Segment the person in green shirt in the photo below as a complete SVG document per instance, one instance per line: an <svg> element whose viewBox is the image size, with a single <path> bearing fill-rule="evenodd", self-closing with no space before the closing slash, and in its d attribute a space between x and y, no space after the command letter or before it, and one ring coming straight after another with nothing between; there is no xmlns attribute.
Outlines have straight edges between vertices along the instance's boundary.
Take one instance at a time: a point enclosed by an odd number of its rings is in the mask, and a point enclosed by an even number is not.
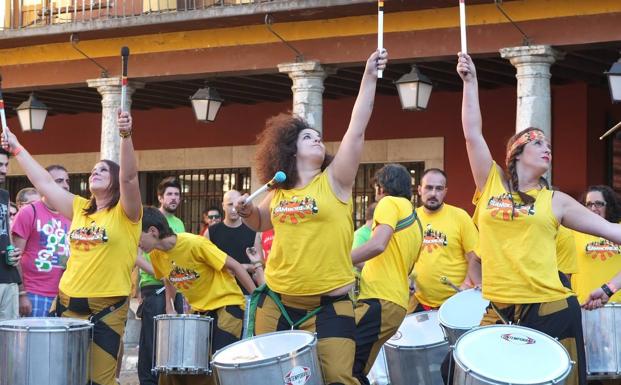
<svg viewBox="0 0 621 385"><path fill-rule="evenodd" d="M374 211L377 204L376 202L372 202L367 205L365 216L365 223L354 232L354 239L353 241L352 250L359 247L368 241L371 237Z"/></svg>
<svg viewBox="0 0 621 385"><path fill-rule="evenodd" d="M141 309L141 330L139 343L138 376L141 385L158 385L158 376L151 373L153 354L153 318L158 315L166 313L166 301L172 300L166 298L163 281L154 278L152 269L149 265L140 270L140 284L142 300ZM176 233L185 233L184 223L174 215L180 203L181 197L181 185L175 177L166 177L159 184L157 190L160 211L165 217L171 229ZM183 300L180 294L177 294L174 301L177 313L183 313ZM144 259L150 263L150 257L148 253L143 253Z"/></svg>

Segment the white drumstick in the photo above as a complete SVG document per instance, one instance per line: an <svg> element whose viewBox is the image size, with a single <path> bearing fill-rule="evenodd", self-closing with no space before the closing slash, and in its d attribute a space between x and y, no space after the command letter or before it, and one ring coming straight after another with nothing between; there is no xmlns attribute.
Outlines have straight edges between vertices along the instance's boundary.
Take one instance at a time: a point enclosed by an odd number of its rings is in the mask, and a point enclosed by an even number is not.
<svg viewBox="0 0 621 385"><path fill-rule="evenodd" d="M384 47L383 46L383 27L384 5L384 1L382 0L378 0L378 21L377 42L378 50L381 52ZM377 78L382 78L383 76L383 70L378 70L377 74Z"/></svg>
<svg viewBox="0 0 621 385"><path fill-rule="evenodd" d="M461 52L465 54L467 53L467 49L466 26L466 21L465 4L465 0L459 0L460 20L460 24L461 46Z"/></svg>
<svg viewBox="0 0 621 385"><path fill-rule="evenodd" d="M282 171L277 171L272 179L264 185L258 189L248 197L244 200L244 205L250 202L258 196L274 187L274 184L284 182L286 179L286 174Z"/></svg>

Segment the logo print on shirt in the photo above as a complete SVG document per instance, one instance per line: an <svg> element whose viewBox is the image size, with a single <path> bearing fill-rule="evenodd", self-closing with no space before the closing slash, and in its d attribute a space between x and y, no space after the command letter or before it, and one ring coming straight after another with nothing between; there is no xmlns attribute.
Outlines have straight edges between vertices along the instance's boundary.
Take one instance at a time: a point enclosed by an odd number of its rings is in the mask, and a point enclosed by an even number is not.
<svg viewBox="0 0 621 385"><path fill-rule="evenodd" d="M598 258L602 261L605 261L610 258L617 254L621 254L621 247L618 245L606 239L600 238L600 240L589 243L585 246L585 251L587 256L589 256L594 260Z"/></svg>
<svg viewBox="0 0 621 385"><path fill-rule="evenodd" d="M169 275L168 279L177 289L182 290L188 290L200 276L195 270L187 269L176 265L175 262L172 262L173 268Z"/></svg>
<svg viewBox="0 0 621 385"><path fill-rule="evenodd" d="M435 250L441 247L446 247L448 244L447 236L443 233L432 228L431 224L427 224L426 229L424 233L423 240L423 247L428 251L426 252L431 253Z"/></svg>
<svg viewBox="0 0 621 385"><path fill-rule="evenodd" d="M36 224L40 239L39 243L41 247L34 262L37 271L42 272L50 272L54 268L65 268L69 254L69 247L65 229L61 221L57 219L51 219L43 225L40 219L37 219Z"/></svg>
<svg viewBox="0 0 621 385"><path fill-rule="evenodd" d="M78 228L70 232L70 242L72 242L77 249L81 249L87 251L96 246L108 242L108 237L105 228L100 227L93 221L90 226Z"/></svg>
<svg viewBox="0 0 621 385"><path fill-rule="evenodd" d="M498 196L492 196L489 200L487 206L487 210L490 210L491 217L497 217L505 221L508 221L512 219L511 212L513 208L513 218L518 218L521 216L535 215L535 211L534 204L525 205L512 199L511 194L507 193Z"/></svg>
<svg viewBox="0 0 621 385"><path fill-rule="evenodd" d="M284 200L280 201L278 205L273 209L272 213L273 217L278 218L281 223L284 223L288 218L292 224L298 224L298 218L302 219L309 215L318 214L318 209L315 198L307 197L300 199L293 197L290 201Z"/></svg>

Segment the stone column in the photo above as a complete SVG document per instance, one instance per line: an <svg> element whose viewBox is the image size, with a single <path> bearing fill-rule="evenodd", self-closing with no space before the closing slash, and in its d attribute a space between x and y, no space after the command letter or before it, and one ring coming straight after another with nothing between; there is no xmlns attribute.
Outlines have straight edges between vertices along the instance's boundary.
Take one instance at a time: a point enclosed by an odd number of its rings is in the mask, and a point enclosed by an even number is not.
<svg viewBox="0 0 621 385"><path fill-rule="evenodd" d="M322 133L322 95L324 88L323 83L326 77L334 72L334 70L323 68L318 61L309 61L298 63L284 63L278 65L279 72L287 73L292 80L293 102L293 113L303 118L308 122L310 126Z"/></svg>
<svg viewBox="0 0 621 385"><path fill-rule="evenodd" d="M556 61L564 59L564 53L560 52L548 45L536 45L505 48L500 49L501 57L507 59L516 67L517 89L516 132L532 127L541 129L549 140L552 141L551 118L550 66ZM546 176L551 182L551 168Z"/></svg>
<svg viewBox="0 0 621 385"><path fill-rule="evenodd" d="M120 148L120 138L116 124L116 110L120 107L121 99L121 79L117 77L113 78L100 78L87 80L88 86L96 89L102 96L102 118L101 137L100 158L119 162ZM127 94L125 110L131 110L131 96L135 90L144 87L144 83L130 81L127 87Z"/></svg>

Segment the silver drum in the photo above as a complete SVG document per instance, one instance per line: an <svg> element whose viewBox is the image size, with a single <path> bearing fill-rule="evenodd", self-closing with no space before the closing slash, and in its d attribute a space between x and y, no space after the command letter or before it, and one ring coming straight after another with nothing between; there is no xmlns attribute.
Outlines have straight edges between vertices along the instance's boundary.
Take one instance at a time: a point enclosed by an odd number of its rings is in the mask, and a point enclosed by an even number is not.
<svg viewBox="0 0 621 385"><path fill-rule="evenodd" d="M490 385L517 384L540 385L548 384L563 385L572 368L572 363L569 355L565 348L555 339L539 331L529 328L511 325L492 325L475 328L465 333L458 340L453 351L453 356L455 364L453 385Z"/></svg>
<svg viewBox="0 0 621 385"><path fill-rule="evenodd" d="M211 374L209 362L211 353L212 329L213 318L199 315L187 314L178 315L159 315L154 318L155 327L154 340L154 350L153 371L159 373L189 375Z"/></svg>
<svg viewBox="0 0 621 385"><path fill-rule="evenodd" d="M454 345L460 336L469 330L480 325L480 323L485 313L485 309L489 304L489 300L483 299L480 289L470 289L459 292L448 299L441 305L438 314L438 318L441 326L450 345Z"/></svg>
<svg viewBox="0 0 621 385"><path fill-rule="evenodd" d="M213 357L212 365L215 369L219 385L238 385L242 384L265 385L324 385L323 377L316 349L317 339L313 333L295 330L264 334L234 343L216 352Z"/></svg>
<svg viewBox="0 0 621 385"><path fill-rule="evenodd" d="M582 320L586 354L587 370L587 375L592 379L612 379L621 378L621 327L617 328L617 326L621 321L621 304L612 303L606 305L602 308L591 311L582 310Z"/></svg>
<svg viewBox="0 0 621 385"><path fill-rule="evenodd" d="M0 385L83 385L88 382L90 363L90 344L92 337L92 324L84 320L68 318L23 318L0 321Z"/></svg>
<svg viewBox="0 0 621 385"><path fill-rule="evenodd" d="M403 322L393 337L388 341L384 345L388 371L388 376L392 385L408 385L412 384L423 385L443 385L440 369L443 360L449 352L449 346L439 325L437 311L429 311L407 315Z"/></svg>

